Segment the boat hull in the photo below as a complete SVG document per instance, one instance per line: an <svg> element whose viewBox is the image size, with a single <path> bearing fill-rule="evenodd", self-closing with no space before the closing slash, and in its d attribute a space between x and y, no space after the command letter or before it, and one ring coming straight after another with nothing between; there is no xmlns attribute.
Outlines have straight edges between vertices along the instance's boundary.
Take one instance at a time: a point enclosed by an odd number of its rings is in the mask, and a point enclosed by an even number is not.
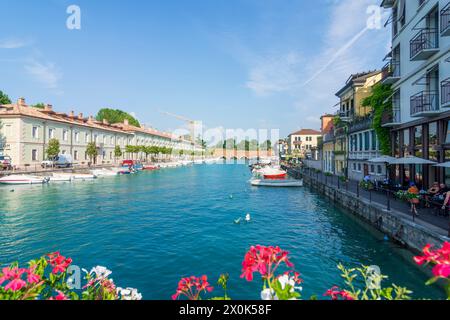
<svg viewBox="0 0 450 320"><path fill-rule="evenodd" d="M255 179L250 181L250 182L252 186L271 187L303 187L303 181L301 180L269 180Z"/></svg>
<svg viewBox="0 0 450 320"><path fill-rule="evenodd" d="M11 185L24 185L43 184L48 182L48 179L44 178L32 177L25 177L9 176L0 179L0 184Z"/></svg>

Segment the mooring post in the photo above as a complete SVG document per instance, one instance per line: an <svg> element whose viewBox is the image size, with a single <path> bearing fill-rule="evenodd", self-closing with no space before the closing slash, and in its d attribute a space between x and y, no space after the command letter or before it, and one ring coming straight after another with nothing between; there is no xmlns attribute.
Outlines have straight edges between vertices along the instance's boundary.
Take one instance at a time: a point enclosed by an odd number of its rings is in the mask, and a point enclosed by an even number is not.
<svg viewBox="0 0 450 320"><path fill-rule="evenodd" d="M389 191L386 191L387 203L387 211L391 211L391 206L390 202Z"/></svg>
<svg viewBox="0 0 450 320"><path fill-rule="evenodd" d="M357 184L357 191L356 189L357 193L357 197L358 199L360 195L359 184Z"/></svg>

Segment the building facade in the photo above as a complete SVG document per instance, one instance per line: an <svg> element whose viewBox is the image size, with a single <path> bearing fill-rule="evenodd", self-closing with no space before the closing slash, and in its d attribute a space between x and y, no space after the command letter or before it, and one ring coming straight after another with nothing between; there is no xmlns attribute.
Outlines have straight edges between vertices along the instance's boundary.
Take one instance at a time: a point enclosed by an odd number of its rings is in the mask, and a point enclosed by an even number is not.
<svg viewBox="0 0 450 320"><path fill-rule="evenodd" d="M382 71L370 71L362 73L351 75L344 87L339 90L336 95L340 100L340 109L337 115L339 120L335 130L336 138L335 157L337 174L344 175L353 180L361 180L365 177L370 175L373 180L380 180L385 176L386 170L382 165L370 163L369 160L380 156L379 147L379 142L375 131L373 128L373 110L371 106L365 106L363 103L364 99L372 95L373 87L382 80Z"/></svg>
<svg viewBox="0 0 450 320"><path fill-rule="evenodd" d="M388 57L389 61L384 70L384 82L392 85L394 92L392 96L392 112L384 116L383 125L392 129L392 152L395 157L402 157L411 155L439 162L450 161L450 137L449 133L450 107L450 0L406 1L383 0L381 6L392 10L391 22L392 38L392 50ZM423 166L403 165L395 168L392 178L404 183L413 180L423 187L427 187L435 181L450 183L450 171L427 165Z"/></svg>
<svg viewBox="0 0 450 320"><path fill-rule="evenodd" d="M0 105L0 120L2 124L1 132L4 140L0 152L11 157L14 165L17 167L36 166L46 159L46 150L50 139L57 139L60 143L60 154L71 155L75 163L82 164L87 164L90 160L86 152L87 145L93 141L97 147L98 155L94 162L98 164L111 164L120 159L116 159L114 152L117 145L123 153L121 159L129 159L137 157L144 159L143 154L127 154L126 145L139 146L158 146L172 148L175 155L177 150L193 150L197 152L203 150L198 146L194 146L189 142L169 134L150 129L133 127L125 120L123 124L110 124L106 121L96 121L92 116L85 118L82 114L76 115L72 112L68 114L53 111L52 105L46 105L43 110L26 105L25 99L21 98L16 104Z"/></svg>
<svg viewBox="0 0 450 320"><path fill-rule="evenodd" d="M297 154L302 157L306 158L311 157L314 149L317 149L318 140L321 136L321 132L316 130L310 129L303 129L289 135L287 140L288 146L288 153L291 155L295 155Z"/></svg>

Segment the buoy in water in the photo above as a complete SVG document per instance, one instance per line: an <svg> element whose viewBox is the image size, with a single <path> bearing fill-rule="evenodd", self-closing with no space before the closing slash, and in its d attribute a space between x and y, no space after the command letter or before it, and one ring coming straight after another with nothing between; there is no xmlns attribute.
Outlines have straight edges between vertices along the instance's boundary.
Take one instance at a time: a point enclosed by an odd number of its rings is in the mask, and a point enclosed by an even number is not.
<svg viewBox="0 0 450 320"><path fill-rule="evenodd" d="M233 199L233 195L228 196L231 198L229 199Z"/></svg>
<svg viewBox="0 0 450 320"><path fill-rule="evenodd" d="M389 241L389 238L386 234L384 237L384 241Z"/></svg>
<svg viewBox="0 0 450 320"><path fill-rule="evenodd" d="M238 219L233 222L236 224L240 224L241 220L241 218Z"/></svg>
<svg viewBox="0 0 450 320"><path fill-rule="evenodd" d="M251 221L251 217L250 214L247 214L245 218L246 222L250 222Z"/></svg>

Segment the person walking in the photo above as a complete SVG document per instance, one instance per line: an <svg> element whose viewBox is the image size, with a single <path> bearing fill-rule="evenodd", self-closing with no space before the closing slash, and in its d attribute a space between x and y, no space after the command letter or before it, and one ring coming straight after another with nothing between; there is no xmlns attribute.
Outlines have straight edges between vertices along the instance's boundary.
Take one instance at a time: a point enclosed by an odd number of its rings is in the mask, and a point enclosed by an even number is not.
<svg viewBox="0 0 450 320"><path fill-rule="evenodd" d="M417 205L420 203L419 196L420 191L419 190L413 181L410 184L410 189L409 187L408 192L411 196L412 195L410 199L411 209L411 213L415 215L415 216L419 216L417 209Z"/></svg>

